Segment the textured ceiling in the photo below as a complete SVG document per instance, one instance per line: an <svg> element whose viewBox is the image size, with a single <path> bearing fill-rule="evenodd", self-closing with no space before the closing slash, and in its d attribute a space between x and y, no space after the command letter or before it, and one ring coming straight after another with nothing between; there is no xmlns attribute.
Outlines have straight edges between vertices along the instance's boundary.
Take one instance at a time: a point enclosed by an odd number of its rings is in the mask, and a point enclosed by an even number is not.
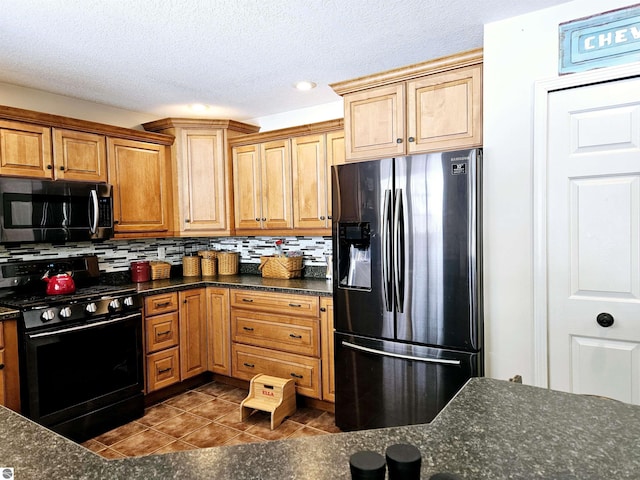
<svg viewBox="0 0 640 480"><path fill-rule="evenodd" d="M0 81L159 116L180 116L189 114L184 105L197 102L213 106L206 115L246 120L340 100L327 84L362 76L482 46L483 24L566 2L562 0L4 0L0 13ZM319 86L310 92L297 92L291 85L302 79L314 80Z"/></svg>

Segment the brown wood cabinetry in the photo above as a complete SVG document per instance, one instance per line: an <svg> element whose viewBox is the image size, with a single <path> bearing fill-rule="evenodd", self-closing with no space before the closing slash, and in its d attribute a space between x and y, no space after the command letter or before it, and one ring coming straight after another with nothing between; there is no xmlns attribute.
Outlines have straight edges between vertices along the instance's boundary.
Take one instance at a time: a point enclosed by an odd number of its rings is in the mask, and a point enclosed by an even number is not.
<svg viewBox="0 0 640 480"><path fill-rule="evenodd" d="M229 289L208 287L206 290L207 302L207 334L208 370L222 375L231 376L231 336L229 302Z"/></svg>
<svg viewBox="0 0 640 480"><path fill-rule="evenodd" d="M362 160L435 151L482 146L482 50L471 51L357 79L333 84L332 88L344 97L345 117L345 140L346 160Z"/></svg>
<svg viewBox="0 0 640 480"><path fill-rule="evenodd" d="M166 146L144 142L112 138L107 139L108 148L109 182L113 185L114 225L116 236L166 235L171 233L172 223L172 196L170 186L170 169L165 152Z"/></svg>
<svg viewBox="0 0 640 480"><path fill-rule="evenodd" d="M179 291L180 309L179 313L180 347L180 379L184 380L207 371L207 300L204 288Z"/></svg>
<svg viewBox="0 0 640 480"><path fill-rule="evenodd" d="M232 146L236 232L249 235L270 234L308 234L325 235L330 233L331 221L331 165L344 162L344 139L341 119L315 124L238 137L230 142Z"/></svg>
<svg viewBox="0 0 640 480"><path fill-rule="evenodd" d="M232 376L250 381L258 372L283 378L293 378L296 382L297 392L313 398L322 399L321 381L319 299L315 296L238 290L231 293L232 357Z"/></svg>
<svg viewBox="0 0 640 480"><path fill-rule="evenodd" d="M22 176L36 178L52 178L52 160L51 129L44 126L12 121L0 120L0 175Z"/></svg>
<svg viewBox="0 0 640 480"><path fill-rule="evenodd" d="M0 404L15 411L20 412L20 394L19 371L17 324L17 320L5 320L0 323Z"/></svg>
<svg viewBox="0 0 640 480"><path fill-rule="evenodd" d="M331 402L335 402L335 380L334 357L334 342L333 299L330 297L321 297L320 302L321 347L322 347L321 357L322 363L322 399Z"/></svg>
<svg viewBox="0 0 640 480"><path fill-rule="evenodd" d="M146 387L147 393L169 386L180 381L179 345L180 341L179 327L178 292L150 296L145 298L144 306L145 320L146 376Z"/></svg>
<svg viewBox="0 0 640 480"><path fill-rule="evenodd" d="M102 135L65 129L53 128L53 165L54 177L57 179L90 181L95 182L107 182L108 178L106 147L106 137Z"/></svg>
<svg viewBox="0 0 640 480"><path fill-rule="evenodd" d="M176 233L183 236L206 235L227 235L233 232L233 206L231 172L231 161L228 151L228 140L240 135L257 132L259 127L229 120L172 118L168 118L143 124L145 130L173 135L176 139L171 149L171 161L174 180L174 221Z"/></svg>

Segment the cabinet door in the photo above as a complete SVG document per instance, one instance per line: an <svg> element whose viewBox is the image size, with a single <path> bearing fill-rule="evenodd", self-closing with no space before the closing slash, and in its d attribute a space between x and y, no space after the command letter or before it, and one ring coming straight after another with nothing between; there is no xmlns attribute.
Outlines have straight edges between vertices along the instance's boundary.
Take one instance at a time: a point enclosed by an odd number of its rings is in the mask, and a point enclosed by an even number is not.
<svg viewBox="0 0 640 480"><path fill-rule="evenodd" d="M232 152L233 162L234 200L235 225L236 229L259 229L261 226L261 217L260 170L259 145L247 145L249 146L234 147Z"/></svg>
<svg viewBox="0 0 640 480"><path fill-rule="evenodd" d="M107 182L106 143L105 136L89 133L53 128L53 154L54 174L57 179L78 180L97 182Z"/></svg>
<svg viewBox="0 0 640 480"><path fill-rule="evenodd" d="M18 351L17 324L17 320L6 320L0 323L0 404L15 411L20 412L20 387L19 374Z"/></svg>
<svg viewBox="0 0 640 480"><path fill-rule="evenodd" d="M115 233L158 233L170 231L171 192L169 186L169 167L164 146L143 142L108 138L109 183L113 184Z"/></svg>
<svg viewBox="0 0 640 480"><path fill-rule="evenodd" d="M472 147L482 145L482 65L477 65L435 74L413 81L407 82L407 106L408 136L415 139L407 144L407 153L414 153Z"/></svg>
<svg viewBox="0 0 640 480"><path fill-rule="evenodd" d="M178 347L176 347L147 355L147 393L152 392L176 383L180 381L179 352Z"/></svg>
<svg viewBox="0 0 640 480"><path fill-rule="evenodd" d="M229 302L229 289L207 288L206 291L208 312L207 323L208 353L208 370L219 374L231 376L231 352Z"/></svg>
<svg viewBox="0 0 640 480"><path fill-rule="evenodd" d="M184 380L207 370L207 302L204 288L179 292L180 309L179 322L180 352L180 379Z"/></svg>
<svg viewBox="0 0 640 480"><path fill-rule="evenodd" d="M181 136L181 156L178 167L180 178L180 193L181 205L180 209L181 231L188 232L214 232L227 229L227 211L230 201L226 187L227 170L224 143L224 130L183 129Z"/></svg>
<svg viewBox="0 0 640 480"><path fill-rule="evenodd" d="M327 169L326 178L327 200L327 228L331 230L332 210L332 166L343 164L345 163L345 136L343 131L328 133L327 136Z"/></svg>
<svg viewBox="0 0 640 480"><path fill-rule="evenodd" d="M328 297L322 297L320 301L321 351L322 385L323 400L335 402L335 389L334 348L334 332L333 309L333 299Z"/></svg>
<svg viewBox="0 0 640 480"><path fill-rule="evenodd" d="M22 176L38 178L52 178L51 130L47 127L18 122L0 120L0 175Z"/></svg>
<svg viewBox="0 0 640 480"><path fill-rule="evenodd" d="M292 216L291 164L289 139L263 143L260 147L261 170L262 224L262 229L289 229L293 227Z"/></svg>
<svg viewBox="0 0 640 480"><path fill-rule="evenodd" d="M403 155L405 151L405 113L404 84L395 84L344 95L344 119L346 160L358 160Z"/></svg>
<svg viewBox="0 0 640 480"><path fill-rule="evenodd" d="M327 167L325 135L312 135L303 137L293 137L292 142L293 208L293 228L327 228L327 206L326 177Z"/></svg>

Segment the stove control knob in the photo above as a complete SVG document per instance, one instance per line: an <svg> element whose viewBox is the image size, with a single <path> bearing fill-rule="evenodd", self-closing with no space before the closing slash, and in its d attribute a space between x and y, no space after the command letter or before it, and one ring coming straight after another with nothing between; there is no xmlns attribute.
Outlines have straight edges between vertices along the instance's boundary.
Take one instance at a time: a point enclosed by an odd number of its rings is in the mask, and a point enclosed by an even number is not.
<svg viewBox="0 0 640 480"><path fill-rule="evenodd" d="M47 309L41 314L41 318L42 322L47 322L53 320L55 317L55 312L51 309Z"/></svg>
<svg viewBox="0 0 640 480"><path fill-rule="evenodd" d="M114 312L120 309L121 307L121 303L119 299L114 299L109 302L108 308L110 312Z"/></svg>
<svg viewBox="0 0 640 480"><path fill-rule="evenodd" d="M71 315L71 308L68 306L64 307L59 311L59 316L63 318L69 318Z"/></svg>
<svg viewBox="0 0 640 480"><path fill-rule="evenodd" d="M94 302L90 302L92 303L87 304L85 308L85 312L89 314L92 314L96 312L97 311L97 307L95 303Z"/></svg>
<svg viewBox="0 0 640 480"><path fill-rule="evenodd" d="M129 296L127 298L126 296L123 302L125 307L131 307L134 305L134 301L133 297Z"/></svg>

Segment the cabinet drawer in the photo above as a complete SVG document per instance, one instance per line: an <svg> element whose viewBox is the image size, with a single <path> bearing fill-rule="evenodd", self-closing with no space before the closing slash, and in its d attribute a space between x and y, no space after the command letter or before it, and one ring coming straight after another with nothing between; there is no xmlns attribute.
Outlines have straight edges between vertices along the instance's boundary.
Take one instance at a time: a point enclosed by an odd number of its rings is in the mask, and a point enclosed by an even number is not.
<svg viewBox="0 0 640 480"><path fill-rule="evenodd" d="M295 295L244 290L231 290L231 306L235 307L254 310L269 311L281 314L315 317L319 317L319 299L317 296Z"/></svg>
<svg viewBox="0 0 640 480"><path fill-rule="evenodd" d="M320 360L308 357L239 344L232 344L232 376L248 380L261 373L285 379L293 378L295 380L297 392L303 395L315 398L321 399L320 376Z"/></svg>
<svg viewBox="0 0 640 480"><path fill-rule="evenodd" d="M232 324L232 339L236 342L281 350L288 352L319 357L319 321L311 318L297 318L288 316L234 309L231 314Z"/></svg>
<svg viewBox="0 0 640 480"><path fill-rule="evenodd" d="M148 393L176 383L180 380L179 354L178 346L170 349L148 355L147 358L147 371Z"/></svg>
<svg viewBox="0 0 640 480"><path fill-rule="evenodd" d="M173 292L171 293L154 295L145 298L145 315L148 316L177 311L178 307L178 292Z"/></svg>
<svg viewBox="0 0 640 480"><path fill-rule="evenodd" d="M179 319L177 311L171 313L147 317L145 321L146 341L146 353L151 353L171 347L177 346L179 342Z"/></svg>

